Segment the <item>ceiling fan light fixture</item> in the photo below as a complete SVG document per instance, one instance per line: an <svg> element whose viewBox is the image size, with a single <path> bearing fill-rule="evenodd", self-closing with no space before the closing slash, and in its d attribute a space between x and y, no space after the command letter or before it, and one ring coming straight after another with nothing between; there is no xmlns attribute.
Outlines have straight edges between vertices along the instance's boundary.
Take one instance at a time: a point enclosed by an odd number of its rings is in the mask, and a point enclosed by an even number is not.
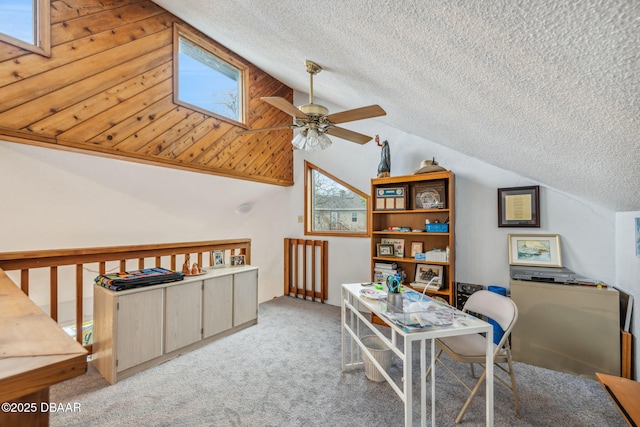
<svg viewBox="0 0 640 427"><path fill-rule="evenodd" d="M319 135L319 141L320 139L319 147L322 151L330 146L331 146L332 142L330 138L328 138L324 133Z"/></svg>
<svg viewBox="0 0 640 427"><path fill-rule="evenodd" d="M306 129L297 134L292 141L292 145L296 148L306 151L312 151L323 150L329 147L333 142L323 133L313 129Z"/></svg>
<svg viewBox="0 0 640 427"><path fill-rule="evenodd" d="M306 131L304 131L297 134L292 141L292 145L296 148L299 149L305 149L306 139L305 135Z"/></svg>

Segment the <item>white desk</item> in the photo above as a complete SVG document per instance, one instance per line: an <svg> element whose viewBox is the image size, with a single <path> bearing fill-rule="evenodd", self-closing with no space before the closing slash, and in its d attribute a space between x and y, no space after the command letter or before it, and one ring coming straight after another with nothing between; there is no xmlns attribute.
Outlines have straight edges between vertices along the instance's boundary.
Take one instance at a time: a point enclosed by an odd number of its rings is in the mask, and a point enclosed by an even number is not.
<svg viewBox="0 0 640 427"><path fill-rule="evenodd" d="M436 352L434 338L479 333L486 333L491 337L493 328L490 324L456 310L456 319L452 325L409 330L389 320L379 312L378 301L368 299L361 296L360 291L363 287L358 283L342 285L341 315L342 319L342 371L361 368L363 364L361 352L365 353L398 395L404 403L405 427L412 426L413 417L412 374L412 344L416 341L420 341L420 363L421 425L426 427L426 341L431 339L431 425L435 427L435 367L434 359ZM384 341L393 352L401 359L403 367L403 389L400 388L362 343L360 332L361 326L366 327L365 332L374 334ZM493 426L494 409L493 404L493 342L488 338L486 349L486 426ZM391 339L384 336L360 311L361 306L378 315L391 329ZM461 406L466 398L466 391L461 387ZM402 336L404 343L403 350L399 347L398 336Z"/></svg>

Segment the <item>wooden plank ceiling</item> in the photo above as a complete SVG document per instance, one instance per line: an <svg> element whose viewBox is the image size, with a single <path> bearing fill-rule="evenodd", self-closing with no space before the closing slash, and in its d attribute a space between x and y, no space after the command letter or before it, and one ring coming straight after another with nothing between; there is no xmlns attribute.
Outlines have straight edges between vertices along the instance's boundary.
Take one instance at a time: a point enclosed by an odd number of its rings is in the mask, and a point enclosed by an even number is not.
<svg viewBox="0 0 640 427"><path fill-rule="evenodd" d="M281 185L293 185L292 130L238 135L243 129L230 123L173 103L173 23L189 26L151 1L129 0L65 0L51 2L51 26L52 50L50 59L0 41L0 139L56 148L75 150L136 161ZM293 101L293 90L249 63L248 128L260 128L292 123L288 115L259 100L263 96L280 96ZM243 59L212 41L216 46L245 63ZM209 38L193 29L202 38Z"/></svg>

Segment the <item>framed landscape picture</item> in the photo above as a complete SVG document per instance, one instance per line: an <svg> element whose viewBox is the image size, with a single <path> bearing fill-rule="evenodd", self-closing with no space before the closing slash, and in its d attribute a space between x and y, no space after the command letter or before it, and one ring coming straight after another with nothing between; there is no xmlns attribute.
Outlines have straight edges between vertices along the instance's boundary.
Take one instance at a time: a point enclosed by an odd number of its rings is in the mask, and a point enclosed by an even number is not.
<svg viewBox="0 0 640 427"><path fill-rule="evenodd" d="M533 234L529 235L523 234L508 234L509 243L509 265L523 265L547 267L562 267L562 263L560 243L560 236L556 234Z"/></svg>

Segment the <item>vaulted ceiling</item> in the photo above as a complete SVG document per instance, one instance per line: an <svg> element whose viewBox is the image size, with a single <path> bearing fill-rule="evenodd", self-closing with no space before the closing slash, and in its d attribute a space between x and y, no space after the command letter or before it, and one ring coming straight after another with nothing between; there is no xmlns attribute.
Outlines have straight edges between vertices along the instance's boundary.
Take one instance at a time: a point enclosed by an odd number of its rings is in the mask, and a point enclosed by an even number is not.
<svg viewBox="0 0 640 427"><path fill-rule="evenodd" d="M364 0L356 1L260 0L158 0L154 1L294 89L308 92L308 76L304 69L304 59L313 59L325 69L314 81L315 95L346 109L377 103L388 112L382 122L597 204L614 211L640 210L640 2L636 0L493 0L489 1L449 0Z"/></svg>

